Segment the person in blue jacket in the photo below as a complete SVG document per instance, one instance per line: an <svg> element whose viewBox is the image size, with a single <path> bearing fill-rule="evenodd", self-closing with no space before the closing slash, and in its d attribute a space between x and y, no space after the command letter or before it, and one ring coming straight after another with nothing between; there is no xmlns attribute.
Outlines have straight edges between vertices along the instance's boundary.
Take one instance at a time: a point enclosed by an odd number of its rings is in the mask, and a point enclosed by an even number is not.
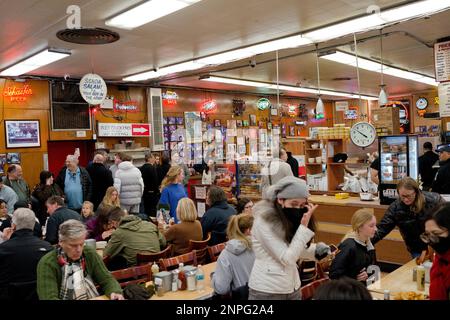
<svg viewBox="0 0 450 320"><path fill-rule="evenodd" d="M179 223L176 215L176 209L178 205L178 201L182 198L188 197L186 191L182 183L184 178L184 174L183 169L179 166L175 165L170 168L166 175L161 184L161 195L158 207L165 207L169 206L170 216L174 219L175 223Z"/></svg>

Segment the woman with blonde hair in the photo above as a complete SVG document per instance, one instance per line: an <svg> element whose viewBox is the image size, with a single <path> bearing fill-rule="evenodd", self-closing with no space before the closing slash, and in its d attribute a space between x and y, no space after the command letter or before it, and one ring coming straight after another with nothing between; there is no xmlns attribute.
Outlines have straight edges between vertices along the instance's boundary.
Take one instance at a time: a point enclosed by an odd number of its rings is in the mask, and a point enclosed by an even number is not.
<svg viewBox="0 0 450 320"><path fill-rule="evenodd" d="M420 256L423 250L427 250L427 245L420 239L420 235L425 231L425 222L445 201L439 194L431 192L427 192L420 190L417 181L409 177L404 177L397 185L398 198L390 205L381 221L377 226L378 230L375 235L371 240L374 245L392 231L396 227L398 227L408 250L413 258Z"/></svg>
<svg viewBox="0 0 450 320"><path fill-rule="evenodd" d="M184 172L180 166L175 165L170 168L166 175L161 184L161 195L158 207L168 207L170 211L170 216L174 219L175 223L178 223L178 219L176 213L176 209L178 205L179 200L187 197L185 189L182 183L184 178Z"/></svg>
<svg viewBox="0 0 450 320"><path fill-rule="evenodd" d="M225 249L221 252L217 261L216 269L211 280L211 284L217 294L224 295L232 293L232 298L239 299L247 299L247 297L236 297L237 293L244 293L248 297L248 283L250 275L255 259L255 255L252 249L252 244L250 236L254 218L251 214L241 214L239 215L234 215L230 217L227 229L227 235L229 240L226 245Z"/></svg>
<svg viewBox="0 0 450 320"><path fill-rule="evenodd" d="M166 231L163 231L163 226L159 225L158 226L163 233L168 243L172 243L173 247L173 255L180 255L188 252L189 240L201 241L203 234L201 225L197 218L197 211L194 202L188 198L183 198L179 200L176 210L176 213L179 223L170 225Z"/></svg>
<svg viewBox="0 0 450 320"><path fill-rule="evenodd" d="M351 221L352 230L345 235L342 241L339 245L339 251L332 262L329 275L331 279L337 279L345 276L365 283L368 277L367 270L368 266L375 263L375 250L370 240L374 235L377 229L376 224L376 218L372 209L363 208L356 211L353 215Z"/></svg>
<svg viewBox="0 0 450 320"><path fill-rule="evenodd" d="M117 189L113 186L111 186L106 190L105 195L99 207L104 206L116 207L120 207L120 202L119 195Z"/></svg>

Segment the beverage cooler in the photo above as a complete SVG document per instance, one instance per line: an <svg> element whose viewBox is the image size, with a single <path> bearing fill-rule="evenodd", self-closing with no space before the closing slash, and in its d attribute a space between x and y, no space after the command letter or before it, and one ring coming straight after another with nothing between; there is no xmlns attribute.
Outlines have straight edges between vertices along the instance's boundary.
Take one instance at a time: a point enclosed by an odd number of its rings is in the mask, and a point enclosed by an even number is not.
<svg viewBox="0 0 450 320"><path fill-rule="evenodd" d="M418 137L413 135L396 135L394 136L383 136L379 137L379 151L380 163L379 178L380 184L379 188L380 194L380 204L389 204L396 200L398 197L396 188L401 179L408 176L418 181Z"/></svg>

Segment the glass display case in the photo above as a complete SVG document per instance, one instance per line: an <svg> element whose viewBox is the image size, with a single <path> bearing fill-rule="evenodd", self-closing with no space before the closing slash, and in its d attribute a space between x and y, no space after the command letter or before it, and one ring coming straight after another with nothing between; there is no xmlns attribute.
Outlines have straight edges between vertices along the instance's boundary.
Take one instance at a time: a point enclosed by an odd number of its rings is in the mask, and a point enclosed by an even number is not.
<svg viewBox="0 0 450 320"><path fill-rule="evenodd" d="M251 199L261 199L261 188L262 178L261 173L262 165L259 163L247 163L238 161L236 169L237 169L237 186L239 197L245 197Z"/></svg>
<svg viewBox="0 0 450 320"><path fill-rule="evenodd" d="M418 179L418 137L411 135L398 135L394 136L385 136L379 137L379 146L380 168L379 172L380 188L380 203L385 204L389 204L397 198L396 186L403 178L408 176L416 180Z"/></svg>

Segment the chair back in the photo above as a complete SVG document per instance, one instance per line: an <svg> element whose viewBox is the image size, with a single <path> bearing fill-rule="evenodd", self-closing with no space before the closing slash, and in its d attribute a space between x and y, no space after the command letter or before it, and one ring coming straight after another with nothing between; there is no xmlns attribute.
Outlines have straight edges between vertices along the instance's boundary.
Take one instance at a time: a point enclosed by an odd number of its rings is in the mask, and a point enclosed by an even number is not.
<svg viewBox="0 0 450 320"><path fill-rule="evenodd" d="M188 249L189 251L203 249L207 247L209 242L211 238L211 234L209 231L207 239L199 241L191 240L189 240L189 245Z"/></svg>
<svg viewBox="0 0 450 320"><path fill-rule="evenodd" d="M137 253L137 264L140 265L156 262L158 263L160 258L168 258L172 256L172 244L169 244L165 249L159 252L155 253Z"/></svg>
<svg viewBox="0 0 450 320"><path fill-rule="evenodd" d="M316 280L312 282L305 286L301 287L301 290L302 300L308 300L312 299L316 289L321 285L326 282L330 280L329 278L321 278L323 279Z"/></svg>
<svg viewBox="0 0 450 320"><path fill-rule="evenodd" d="M145 283L152 280L152 276L150 263L145 265L139 266L113 271L111 273L116 280L118 281L122 288L123 288L130 284L136 284Z"/></svg>
<svg viewBox="0 0 450 320"><path fill-rule="evenodd" d="M178 267L179 263L183 263L185 265L192 265L196 266L198 264L195 252L190 252L185 254L177 256L159 260L159 263L161 270L166 271L174 270Z"/></svg>
<svg viewBox="0 0 450 320"><path fill-rule="evenodd" d="M195 250L195 249L191 251L195 254L197 260L197 264L201 264L204 265L210 262L208 252L208 247L204 247L206 248Z"/></svg>
<svg viewBox="0 0 450 320"><path fill-rule="evenodd" d="M222 250L225 248L226 244L225 242L212 246L208 247L208 252L210 261L213 262L217 261L218 258Z"/></svg>

